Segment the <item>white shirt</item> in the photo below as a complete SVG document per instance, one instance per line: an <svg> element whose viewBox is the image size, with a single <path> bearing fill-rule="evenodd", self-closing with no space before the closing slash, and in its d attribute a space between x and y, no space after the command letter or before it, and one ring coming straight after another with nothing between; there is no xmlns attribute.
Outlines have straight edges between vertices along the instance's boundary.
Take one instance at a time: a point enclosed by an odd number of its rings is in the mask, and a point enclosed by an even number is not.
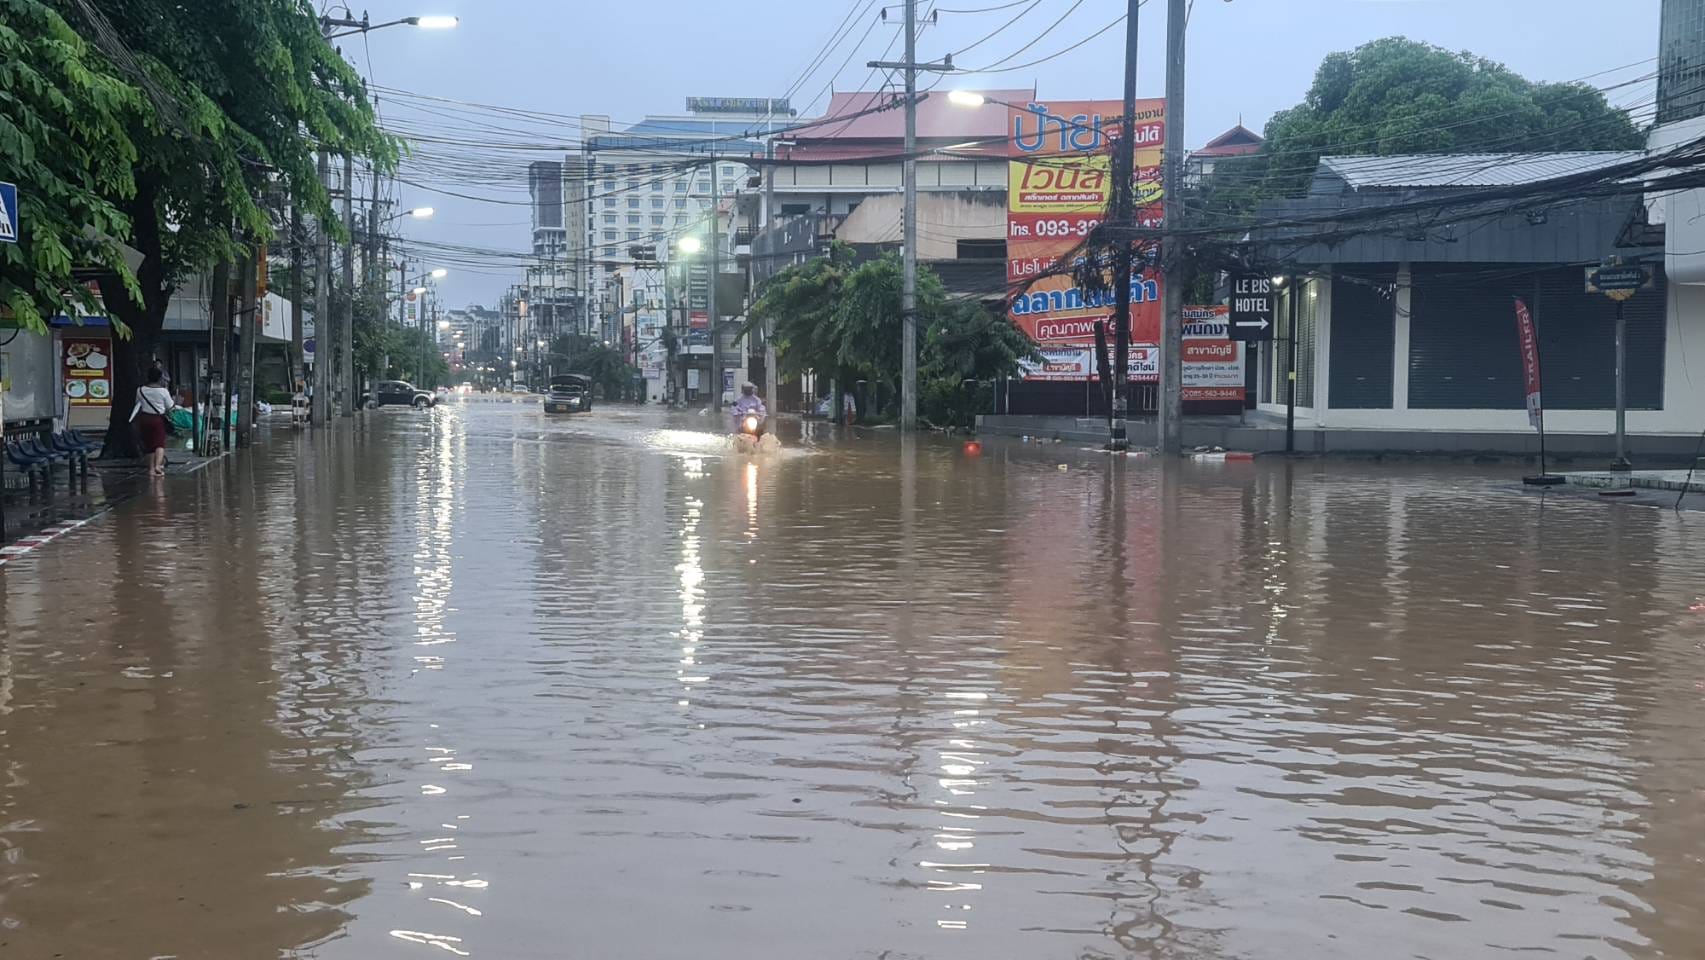
<svg viewBox="0 0 1705 960"><path fill-rule="evenodd" d="M142 386L137 391L136 404L131 415L132 421L140 413L149 413L163 416L176 406L169 391L162 386Z"/></svg>

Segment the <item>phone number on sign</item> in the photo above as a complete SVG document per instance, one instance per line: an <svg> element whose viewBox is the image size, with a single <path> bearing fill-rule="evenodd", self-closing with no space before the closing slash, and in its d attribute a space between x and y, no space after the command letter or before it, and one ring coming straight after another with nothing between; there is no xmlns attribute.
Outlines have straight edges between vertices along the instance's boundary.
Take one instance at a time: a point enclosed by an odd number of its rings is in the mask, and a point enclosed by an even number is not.
<svg viewBox="0 0 1705 960"><path fill-rule="evenodd" d="M1084 237L1099 225L1102 219L1061 219L1041 219L1035 222L1035 236L1044 237Z"/></svg>

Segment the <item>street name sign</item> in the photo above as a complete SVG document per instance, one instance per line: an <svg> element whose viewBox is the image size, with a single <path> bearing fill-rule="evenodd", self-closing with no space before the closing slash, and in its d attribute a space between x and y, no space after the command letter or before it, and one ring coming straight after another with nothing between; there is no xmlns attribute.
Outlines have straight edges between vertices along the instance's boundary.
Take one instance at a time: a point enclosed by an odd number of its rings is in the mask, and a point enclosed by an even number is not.
<svg viewBox="0 0 1705 960"><path fill-rule="evenodd" d="M1602 293L1613 299L1622 300L1629 298L1637 291L1651 285L1652 275L1648 267L1641 265L1610 265L1586 268L1586 290L1590 293Z"/></svg>
<svg viewBox="0 0 1705 960"><path fill-rule="evenodd" d="M1274 339L1275 304L1272 292L1273 282L1269 275L1233 273L1231 277L1231 289L1227 329L1229 338L1234 341L1251 342L1270 341Z"/></svg>
<svg viewBox="0 0 1705 960"><path fill-rule="evenodd" d="M19 236L19 214L17 202L17 188L15 184L7 182L0 182L0 242L17 243Z"/></svg>

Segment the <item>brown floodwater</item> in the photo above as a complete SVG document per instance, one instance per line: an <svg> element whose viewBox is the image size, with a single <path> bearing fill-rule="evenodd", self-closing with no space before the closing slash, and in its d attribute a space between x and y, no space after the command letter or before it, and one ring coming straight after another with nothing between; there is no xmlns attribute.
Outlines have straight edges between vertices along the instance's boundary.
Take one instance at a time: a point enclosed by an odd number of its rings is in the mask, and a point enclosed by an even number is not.
<svg viewBox="0 0 1705 960"><path fill-rule="evenodd" d="M1522 492L1515 469L1452 464L1115 462L1072 446L991 442L977 459L945 440L785 432L780 456L733 457L703 419L609 407L568 422L518 404L471 402L427 412L381 411L331 436L278 429L263 451L160 486L0 572L0 957L39 958L760 958L1269 958L1694 957L1705 955L1705 624L1705 516Z"/></svg>

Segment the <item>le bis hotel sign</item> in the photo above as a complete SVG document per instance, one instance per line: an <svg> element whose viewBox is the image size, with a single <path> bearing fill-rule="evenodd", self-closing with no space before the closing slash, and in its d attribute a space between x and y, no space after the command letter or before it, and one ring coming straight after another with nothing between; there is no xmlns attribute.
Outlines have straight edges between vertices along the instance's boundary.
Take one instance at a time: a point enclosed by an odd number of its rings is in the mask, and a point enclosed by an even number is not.
<svg viewBox="0 0 1705 960"><path fill-rule="evenodd" d="M1069 276L1043 276L1064 257L1070 256L1106 217L1112 198L1112 148L1122 123L1122 102L1116 101L1038 101L1009 108L1007 150L1009 163L1007 232L1009 301L1014 322L1041 345L1092 341L1095 322L1112 316L1112 298L1085 294ZM1161 225L1161 156L1166 134L1165 100L1149 99L1136 101L1135 172L1138 223L1155 228ZM1157 277L1144 277L1133 283L1132 341L1139 344L1159 341L1161 287Z"/></svg>

